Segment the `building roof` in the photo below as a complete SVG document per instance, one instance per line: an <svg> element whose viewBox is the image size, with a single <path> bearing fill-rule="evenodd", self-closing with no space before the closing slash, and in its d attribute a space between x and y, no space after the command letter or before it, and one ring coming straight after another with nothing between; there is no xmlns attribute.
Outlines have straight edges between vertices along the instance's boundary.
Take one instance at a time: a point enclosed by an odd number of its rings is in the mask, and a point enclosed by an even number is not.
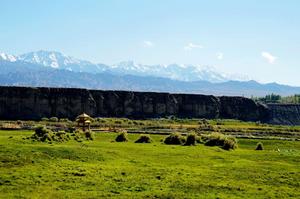
<svg viewBox="0 0 300 199"><path fill-rule="evenodd" d="M83 113L78 116L76 117L79 118L92 118L90 116L85 113Z"/></svg>

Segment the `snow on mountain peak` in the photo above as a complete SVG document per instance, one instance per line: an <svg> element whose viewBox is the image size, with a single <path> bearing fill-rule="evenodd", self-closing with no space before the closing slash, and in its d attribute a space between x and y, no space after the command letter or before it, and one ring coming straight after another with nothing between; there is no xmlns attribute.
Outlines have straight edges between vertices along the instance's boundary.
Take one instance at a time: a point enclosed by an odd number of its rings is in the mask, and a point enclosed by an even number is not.
<svg viewBox="0 0 300 199"><path fill-rule="evenodd" d="M15 56L4 53L0 53L0 60L5 60L6 61L13 62L17 61L17 60Z"/></svg>
<svg viewBox="0 0 300 199"><path fill-rule="evenodd" d="M119 74L126 74L144 76L151 76L168 78L176 80L187 81L195 81L204 80L214 82L222 82L227 80L226 76L217 72L214 68L211 68L207 66L192 65L182 64L158 65L148 65L138 64L132 61L127 61L125 62L121 62L115 65L111 66L111 69L115 72Z"/></svg>
<svg viewBox="0 0 300 199"><path fill-rule="evenodd" d="M42 50L34 52L27 53L19 56L8 55L4 53L0 53L0 60L4 60L12 62L19 61L41 65L57 69L62 69L77 72L100 73L105 71L121 75L126 75L149 76L168 78L176 80L187 81L199 81L220 82L224 82L230 80L240 80L244 78L249 79L244 76L228 74L224 74L217 71L213 66L185 64L154 65L150 65L140 64L133 61L126 61L113 65L95 64L88 61L80 60L63 54L59 52L53 51L47 51Z"/></svg>
<svg viewBox="0 0 300 199"><path fill-rule="evenodd" d="M23 61L32 63L36 64L40 64L46 66L57 68L71 64L78 64L79 62L79 60L77 60L71 57L63 55L64 54L54 51L47 51L39 50L41 51L27 53L19 56L18 59Z"/></svg>

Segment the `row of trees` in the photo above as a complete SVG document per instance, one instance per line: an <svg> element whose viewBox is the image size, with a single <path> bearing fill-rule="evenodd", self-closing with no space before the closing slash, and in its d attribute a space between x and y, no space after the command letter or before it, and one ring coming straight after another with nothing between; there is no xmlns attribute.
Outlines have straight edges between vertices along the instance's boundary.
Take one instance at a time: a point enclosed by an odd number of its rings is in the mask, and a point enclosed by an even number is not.
<svg viewBox="0 0 300 199"><path fill-rule="evenodd" d="M293 104L300 104L300 94L295 95L291 96L287 96L283 97L279 95L273 94L269 94L271 95L267 95L264 97L252 97L252 99L258 102L269 103L276 103Z"/></svg>

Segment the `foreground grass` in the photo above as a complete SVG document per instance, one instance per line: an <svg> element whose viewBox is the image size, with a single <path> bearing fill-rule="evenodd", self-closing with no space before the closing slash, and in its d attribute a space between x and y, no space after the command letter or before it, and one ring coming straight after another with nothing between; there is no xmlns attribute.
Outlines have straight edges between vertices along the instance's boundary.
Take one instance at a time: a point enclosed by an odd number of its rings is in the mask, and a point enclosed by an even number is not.
<svg viewBox="0 0 300 199"><path fill-rule="evenodd" d="M225 151L217 147L209 147L198 145L194 147L164 145L159 141L164 137L160 135L152 136L154 143L148 144L137 144L133 143L139 135L129 135L130 142L124 143L112 142L117 134L110 133L97 133L95 141L79 143L74 141L63 143L48 144L29 141L21 139L34 133L27 131L0 131L0 198L7 198L246 198L299 198L300 176L300 142L273 140L262 140L265 151L254 151L257 141L246 139L239 139L239 148L234 151Z"/></svg>

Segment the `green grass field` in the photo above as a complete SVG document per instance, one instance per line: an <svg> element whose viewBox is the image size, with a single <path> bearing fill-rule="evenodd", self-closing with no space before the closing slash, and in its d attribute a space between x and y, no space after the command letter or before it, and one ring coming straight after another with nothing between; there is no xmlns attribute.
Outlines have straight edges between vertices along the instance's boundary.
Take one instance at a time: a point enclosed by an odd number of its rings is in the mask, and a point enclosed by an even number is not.
<svg viewBox="0 0 300 199"><path fill-rule="evenodd" d="M134 144L139 135L129 134L130 141L125 143L113 143L116 133L97 133L94 141L77 142L73 141L52 144L36 142L21 139L31 135L34 131L0 131L0 198L7 198L300 198L300 141L260 140L264 145L265 151L254 151L257 140L245 139L239 139L239 148L233 151L226 151L217 147L210 147L199 144L195 146L178 146L166 145L160 142L166 136L158 135L151 135L155 142L149 144Z"/></svg>

